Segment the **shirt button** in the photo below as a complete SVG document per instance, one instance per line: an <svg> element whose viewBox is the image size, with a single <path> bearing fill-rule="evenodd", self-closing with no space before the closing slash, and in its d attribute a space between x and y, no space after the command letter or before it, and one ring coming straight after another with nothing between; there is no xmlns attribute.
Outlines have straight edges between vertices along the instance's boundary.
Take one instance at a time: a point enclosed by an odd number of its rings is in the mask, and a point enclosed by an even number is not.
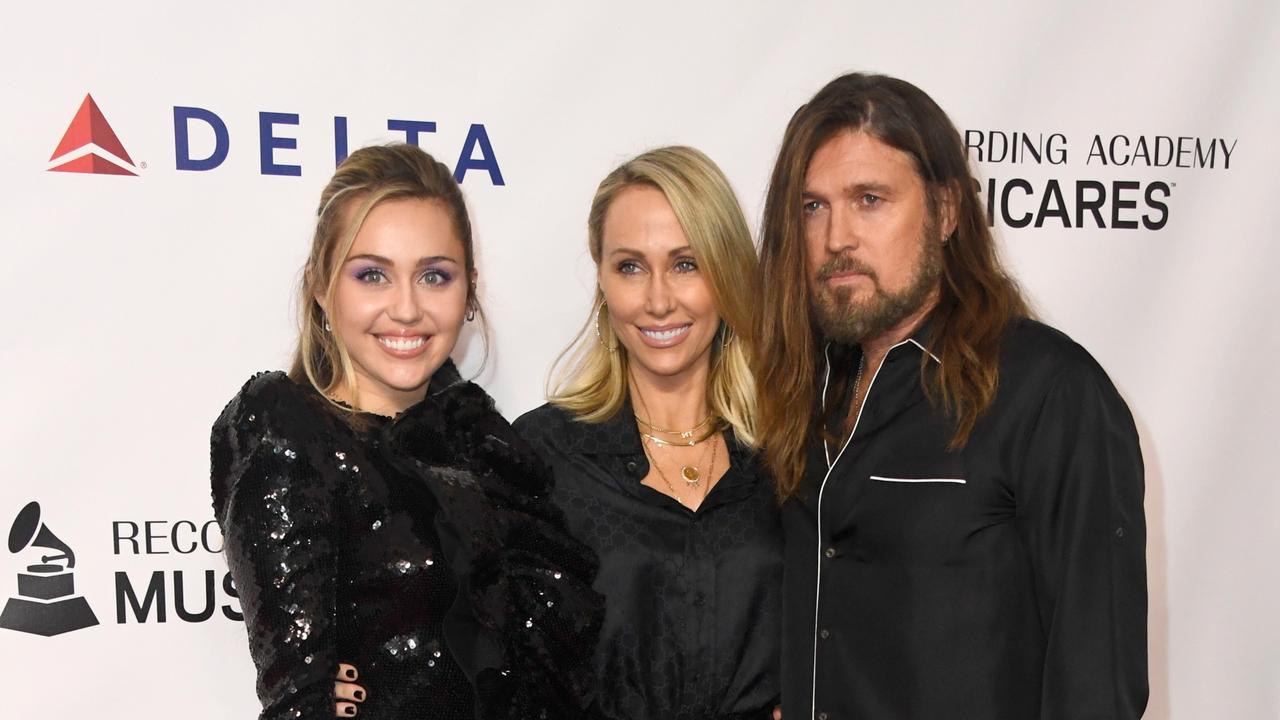
<svg viewBox="0 0 1280 720"><path fill-rule="evenodd" d="M832 559L836 557L837 552L834 547L828 547L824 552L824 556L828 559Z"/></svg>
<svg viewBox="0 0 1280 720"><path fill-rule="evenodd" d="M1121 526L1116 528L1115 533L1115 537L1118 541L1122 541L1125 536L1125 530L1123 526Z"/></svg>
<svg viewBox="0 0 1280 720"><path fill-rule="evenodd" d="M628 461L625 466L627 471L630 473L635 473L639 465L634 461Z"/></svg>
<svg viewBox="0 0 1280 720"><path fill-rule="evenodd" d="M830 632L826 629L822 629L819 633L819 637L824 640L830 638Z"/></svg>
<svg viewBox="0 0 1280 720"><path fill-rule="evenodd" d="M819 712L816 716L817 720L828 720L829 716L826 712Z"/></svg>

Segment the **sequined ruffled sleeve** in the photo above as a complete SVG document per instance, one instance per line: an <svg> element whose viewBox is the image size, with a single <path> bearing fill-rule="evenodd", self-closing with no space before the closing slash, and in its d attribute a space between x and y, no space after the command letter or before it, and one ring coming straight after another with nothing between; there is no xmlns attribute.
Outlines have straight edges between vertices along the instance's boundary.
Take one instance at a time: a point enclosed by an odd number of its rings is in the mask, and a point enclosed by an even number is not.
<svg viewBox="0 0 1280 720"><path fill-rule="evenodd" d="M211 446L211 475L215 515L225 537L225 556L237 589L249 635L251 653L257 669L257 690L264 720L332 717L336 643L335 637L336 549L331 537L336 511L335 486L322 475L307 431L314 423L314 409L305 405L297 387L282 373L267 373L252 378L226 408L213 427Z"/></svg>
<svg viewBox="0 0 1280 720"><path fill-rule="evenodd" d="M478 621L497 636L502 658L475 674L478 715L484 719L554 718L564 720L596 716L587 710L593 685L590 662L603 614L603 599L591 589L597 563L591 551L568 534L561 514L550 502L550 473L495 409L489 397L474 384L462 383L439 394L395 423L387 446L403 458L409 458L443 498L442 508L466 545L462 566L468 568L464 586Z"/></svg>
<svg viewBox="0 0 1280 720"><path fill-rule="evenodd" d="M477 677L478 704L489 716L513 720L535 717L558 718L595 717L585 710L595 683L591 661L603 616L603 599L590 587L598 565L592 551L569 535L560 512L550 502L549 472L495 411L487 422L481 424L485 434L478 453L490 470L479 475L499 524L502 547L500 567L506 581L501 616L505 624L505 669Z"/></svg>

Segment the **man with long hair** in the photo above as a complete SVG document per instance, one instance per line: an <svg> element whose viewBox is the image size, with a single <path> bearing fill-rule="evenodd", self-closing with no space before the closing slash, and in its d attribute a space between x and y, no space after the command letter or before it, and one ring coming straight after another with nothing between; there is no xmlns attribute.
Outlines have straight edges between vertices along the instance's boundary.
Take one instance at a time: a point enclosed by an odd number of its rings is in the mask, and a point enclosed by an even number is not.
<svg viewBox="0 0 1280 720"><path fill-rule="evenodd" d="M1147 700L1145 538L1142 459L1132 415L1107 376L1089 354L1065 335L1032 319L1021 293L1000 264L955 125L929 96L909 83L884 76L852 74L835 79L796 112L785 133L766 201L761 256L764 299L756 364L760 392L758 433L783 505L786 551L782 714L787 720L860 718L1013 720L1140 717Z"/></svg>

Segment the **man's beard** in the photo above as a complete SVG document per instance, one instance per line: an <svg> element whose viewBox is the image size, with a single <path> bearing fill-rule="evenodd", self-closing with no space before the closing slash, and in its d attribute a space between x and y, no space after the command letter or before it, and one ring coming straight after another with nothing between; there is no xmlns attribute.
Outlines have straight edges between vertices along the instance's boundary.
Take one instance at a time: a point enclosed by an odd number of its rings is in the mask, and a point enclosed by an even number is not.
<svg viewBox="0 0 1280 720"><path fill-rule="evenodd" d="M877 274L871 267L849 255L842 254L828 261L820 268L814 290L811 294L813 310L819 326L827 339L844 344L856 344L877 336L896 326L921 308L938 285L942 269L942 247L935 239L937 235L936 223L930 219L920 239L921 248L920 257L905 288L895 293L886 292L880 285ZM851 270L864 274L873 282L874 292L870 299L856 303L852 300L853 288L846 286L830 289L825 282L832 275Z"/></svg>

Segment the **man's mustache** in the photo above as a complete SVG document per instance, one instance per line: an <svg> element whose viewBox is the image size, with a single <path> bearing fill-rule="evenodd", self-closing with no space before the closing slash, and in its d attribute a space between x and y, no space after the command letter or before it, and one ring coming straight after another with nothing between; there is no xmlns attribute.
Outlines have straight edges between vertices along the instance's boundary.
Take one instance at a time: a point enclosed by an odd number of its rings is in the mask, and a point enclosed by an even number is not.
<svg viewBox="0 0 1280 720"><path fill-rule="evenodd" d="M865 262L855 258L849 254L841 254L824 263L820 268L817 277L819 281L829 280L832 276L851 271L867 275L873 282L878 278L873 268Z"/></svg>

